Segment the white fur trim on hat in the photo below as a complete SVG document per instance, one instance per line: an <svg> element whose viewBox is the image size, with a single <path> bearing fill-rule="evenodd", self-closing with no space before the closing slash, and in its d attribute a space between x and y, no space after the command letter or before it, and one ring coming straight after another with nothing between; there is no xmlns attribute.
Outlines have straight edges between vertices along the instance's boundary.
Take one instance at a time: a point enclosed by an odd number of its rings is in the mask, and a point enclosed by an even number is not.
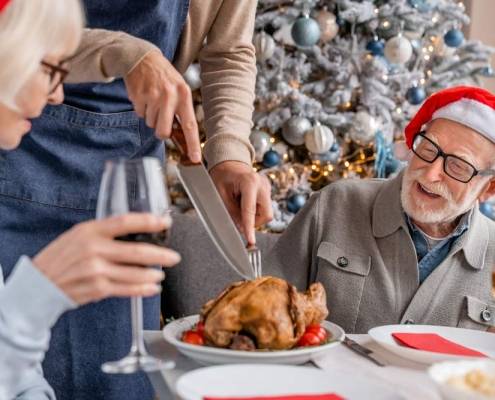
<svg viewBox="0 0 495 400"><path fill-rule="evenodd" d="M442 118L454 121L462 124L476 131L484 136L491 141L495 143L495 109L478 101L466 98L462 98L435 111L431 119L432 120Z"/></svg>

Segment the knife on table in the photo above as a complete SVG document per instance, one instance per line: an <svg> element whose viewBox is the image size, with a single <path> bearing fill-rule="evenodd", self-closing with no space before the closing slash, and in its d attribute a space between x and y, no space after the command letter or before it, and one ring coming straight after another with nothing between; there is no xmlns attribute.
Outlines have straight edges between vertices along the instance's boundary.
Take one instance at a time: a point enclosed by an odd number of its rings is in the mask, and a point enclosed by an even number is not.
<svg viewBox="0 0 495 400"><path fill-rule="evenodd" d="M373 352L367 348L359 344L347 336L346 335L342 343L351 350L360 355L368 359L368 360L381 367L382 367L386 366L371 355Z"/></svg>
<svg viewBox="0 0 495 400"><path fill-rule="evenodd" d="M255 272L250 262L246 247L211 178L203 163L192 163L187 154L187 146L182 129L178 123L174 121L171 138L181 155L178 165L178 176L209 235L220 252L231 268L244 278L250 280L255 279Z"/></svg>

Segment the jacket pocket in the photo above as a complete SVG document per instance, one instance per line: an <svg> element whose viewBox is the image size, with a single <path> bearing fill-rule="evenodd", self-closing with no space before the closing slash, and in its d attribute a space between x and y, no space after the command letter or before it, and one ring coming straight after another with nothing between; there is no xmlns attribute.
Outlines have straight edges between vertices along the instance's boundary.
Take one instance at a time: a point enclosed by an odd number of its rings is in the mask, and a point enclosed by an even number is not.
<svg viewBox="0 0 495 400"><path fill-rule="evenodd" d="M322 282L327 289L327 302L330 314L330 319L339 325L343 327L346 332L352 333L355 329L356 322L359 312L362 297L366 279L370 273L371 265L371 257L367 254L354 251L349 251L330 242L321 242L318 248L317 255L317 266L316 281Z"/></svg>
<svg viewBox="0 0 495 400"><path fill-rule="evenodd" d="M486 302L471 296L465 296L464 302L459 321L457 326L463 328L484 330L495 326L495 304L492 302Z"/></svg>

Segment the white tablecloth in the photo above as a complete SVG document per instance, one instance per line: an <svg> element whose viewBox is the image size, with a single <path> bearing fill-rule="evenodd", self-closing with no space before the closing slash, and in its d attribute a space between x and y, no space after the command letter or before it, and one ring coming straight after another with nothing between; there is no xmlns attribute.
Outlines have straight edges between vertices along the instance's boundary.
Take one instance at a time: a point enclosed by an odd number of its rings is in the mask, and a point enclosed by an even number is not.
<svg viewBox="0 0 495 400"><path fill-rule="evenodd" d="M428 365L421 364L401 358L380 347L367 335L349 335L350 338L374 351L373 356L384 363L386 367L379 367L368 360L358 355L343 345L336 346L320 358L314 360L315 365L330 374L336 370L354 375L358 374L376 382L393 388L398 393L398 398L410 400L442 400L434 382L430 380L426 372ZM175 385L180 376L189 371L203 366L182 355L171 345L164 341L161 331L146 331L145 336L147 346L152 354L158 357L175 361L177 365L174 369L157 373L148 374L157 394L161 400L175 398Z"/></svg>

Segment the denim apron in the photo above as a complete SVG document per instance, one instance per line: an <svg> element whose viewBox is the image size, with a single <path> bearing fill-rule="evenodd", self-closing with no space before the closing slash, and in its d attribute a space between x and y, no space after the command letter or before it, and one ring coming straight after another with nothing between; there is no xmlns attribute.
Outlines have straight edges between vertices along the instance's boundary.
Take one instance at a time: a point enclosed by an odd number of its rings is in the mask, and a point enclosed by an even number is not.
<svg viewBox="0 0 495 400"><path fill-rule="evenodd" d="M155 139L154 134L133 112L122 79L109 84L88 84L66 85L66 99L63 105L46 107L41 117L33 123L31 134L25 136L18 150L0 153L0 263L7 277L21 254L32 256L63 232L79 222L94 218L99 184L105 160L121 157L132 158L146 156L164 157L163 143ZM129 375L109 375L102 373L100 367L103 362L122 358L130 349L131 337L130 300L113 298L84 306L64 314L54 327L50 346L43 363L44 375L54 389L59 400L116 400L153 399L153 389L145 373ZM188 11L189 0L85 0L85 5L89 27L124 31L152 42L158 46L169 60L173 58ZM144 329L159 329L160 296L144 300ZM36 287L32 299L36 298Z"/></svg>

